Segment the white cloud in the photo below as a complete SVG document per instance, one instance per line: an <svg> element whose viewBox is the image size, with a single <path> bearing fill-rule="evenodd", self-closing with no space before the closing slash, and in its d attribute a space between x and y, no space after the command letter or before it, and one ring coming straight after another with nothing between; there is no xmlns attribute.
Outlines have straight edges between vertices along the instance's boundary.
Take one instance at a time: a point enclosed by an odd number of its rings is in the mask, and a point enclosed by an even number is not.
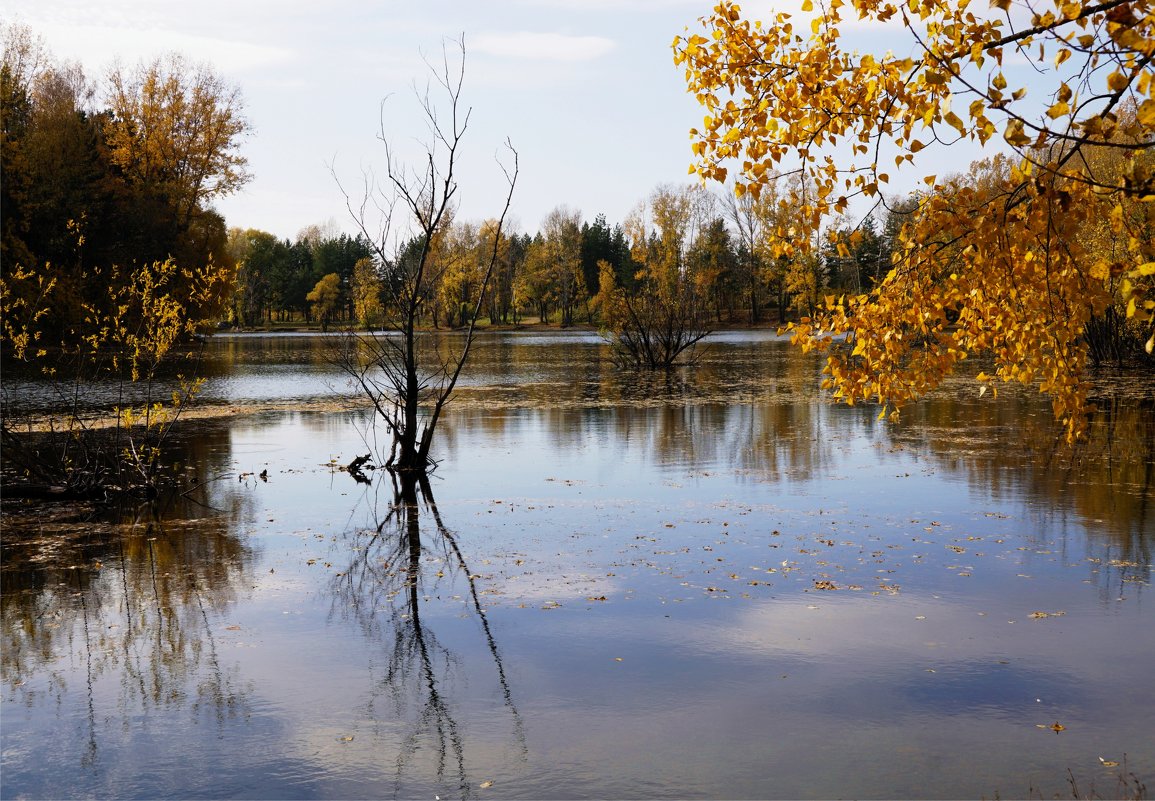
<svg viewBox="0 0 1155 801"><path fill-rule="evenodd" d="M294 54L285 48L243 41L201 36L175 31L168 27L113 26L101 25L80 26L69 23L48 22L35 25L34 31L44 36L51 50L61 61L79 61L91 75L95 76L115 58L128 66L142 60L147 61L168 52L179 52L198 62L209 62L217 71L230 74L287 63L294 59Z"/></svg>
<svg viewBox="0 0 1155 801"><path fill-rule="evenodd" d="M597 36L571 36L554 33L539 33L519 31L508 33L493 33L481 34L471 38L467 43L472 51L503 57L532 60L569 61L586 61L596 59L611 51L616 46L613 40Z"/></svg>

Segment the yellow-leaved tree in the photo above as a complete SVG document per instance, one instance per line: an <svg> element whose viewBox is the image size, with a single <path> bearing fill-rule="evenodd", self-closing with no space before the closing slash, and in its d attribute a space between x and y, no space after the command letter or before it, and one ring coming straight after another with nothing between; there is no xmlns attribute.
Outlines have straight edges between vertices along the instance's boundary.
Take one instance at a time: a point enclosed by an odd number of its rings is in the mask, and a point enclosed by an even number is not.
<svg viewBox="0 0 1155 801"><path fill-rule="evenodd" d="M803 20L781 11L765 21L746 20L735 3L721 2L701 21L704 31L677 37L673 49L691 90L707 111L702 127L691 131L695 170L704 180L734 178L736 193L757 195L784 176L800 187L792 226L772 231L777 252L789 256L811 249L828 217L846 212L858 197L879 198L893 171L917 169L929 155L939 167L960 144L987 147L1011 154L978 179L942 179L926 170L920 172L925 188L896 241L891 271L868 294L825 298L821 308L794 326L796 343L828 352L826 386L847 403L872 400L895 410L938 384L962 360L979 354L992 359L992 375L980 372L977 380L1036 382L1049 396L1071 442L1085 431L1087 402L1085 329L1115 304L1134 325L1142 325L1148 353L1155 345L1154 159L1155 121L1155 2L1148 0L1026 2L991 0L989 9L970 7L965 0L802 0ZM842 36L852 26L910 38L900 55L860 53L843 49Z"/></svg>

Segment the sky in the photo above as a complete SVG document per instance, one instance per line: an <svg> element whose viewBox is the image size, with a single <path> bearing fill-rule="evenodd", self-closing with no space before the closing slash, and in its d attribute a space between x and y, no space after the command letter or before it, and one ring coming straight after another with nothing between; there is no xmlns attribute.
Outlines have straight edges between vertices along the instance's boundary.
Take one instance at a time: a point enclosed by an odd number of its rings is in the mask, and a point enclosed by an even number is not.
<svg viewBox="0 0 1155 801"><path fill-rule="evenodd" d="M507 186L497 160L507 139L518 152L520 172L511 210L512 230L533 234L550 211L561 205L580 212L587 222L604 213L609 224L619 223L660 184L693 182L689 130L702 122L703 110L686 88L682 69L673 65L672 41L711 10L710 0L182 0L5 0L0 20L25 24L42 37L57 62L80 62L89 78L99 81L115 61L127 68L175 50L194 62L205 63L241 91L252 130L240 145L253 179L239 192L214 202L230 227L257 228L293 240L306 226L321 225L356 233L344 192L360 202L365 174L384 174L384 136L404 164L420 164L427 136L420 99L446 51L456 58L463 37L466 54L463 101L472 111L458 161L460 220L480 221L500 214ZM845 23L846 49L876 52L911 49L910 35L897 23ZM905 176L892 169L890 191L901 194L920 187L921 174L962 170L981 153L962 142L940 157L923 150L917 172ZM797 14L802 0L752 0L742 5L745 17L767 19L777 10ZM444 95L433 90L431 100L443 108ZM712 183L717 195L729 190Z"/></svg>
<svg viewBox="0 0 1155 801"><path fill-rule="evenodd" d="M255 228L293 239L306 226L334 221L340 230L355 231L340 186L359 198L364 171L384 168L383 132L400 154L412 159L425 135L418 96L430 78L429 62L440 64L444 42L464 37L466 54L464 102L473 110L460 159L460 218L478 220L499 214L504 198L503 178L495 159L507 137L519 153L520 173L511 211L520 230L533 233L549 211L560 205L581 211L586 221L603 212L612 226L659 184L691 182L689 129L703 117L672 58L671 41L710 9L709 0L331 0L199 0L195 3L155 0L5 0L4 21L24 23L43 38L56 60L80 62L89 78L101 78L115 59L127 67L173 50L204 63L241 90L252 131L240 147L254 178L238 193L214 203L230 227Z"/></svg>

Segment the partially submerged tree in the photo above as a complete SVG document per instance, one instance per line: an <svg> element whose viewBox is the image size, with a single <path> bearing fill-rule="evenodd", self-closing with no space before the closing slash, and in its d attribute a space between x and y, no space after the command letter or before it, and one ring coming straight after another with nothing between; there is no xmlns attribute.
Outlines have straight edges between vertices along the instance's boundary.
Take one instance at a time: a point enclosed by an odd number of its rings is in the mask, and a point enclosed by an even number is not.
<svg viewBox="0 0 1155 801"><path fill-rule="evenodd" d="M602 315L603 337L612 345L616 360L623 365L653 369L670 367L683 354L692 353L696 345L711 332L705 299L693 268L687 257L712 210L712 197L699 187L660 186L632 212L626 224L633 260L638 267L632 288L620 286L614 267L607 262L600 262L598 304Z"/></svg>
<svg viewBox="0 0 1155 801"><path fill-rule="evenodd" d="M890 272L867 294L826 298L821 311L796 326L796 342L828 351L828 385L847 403L871 400L896 409L938 384L963 359L979 354L994 358L994 374L979 373L979 380L1035 382L1050 395L1070 441L1079 437L1086 423L1086 325L1117 300L1130 319L1143 322L1148 352L1155 346L1155 245L1150 234L1150 215L1127 212L1155 201L1155 175L1151 155L1155 131L1155 17L1150 0L1060 1L1041 4L991 0L991 13L978 13L959 0L900 3L880 0L815 5L803 0L811 24L798 27L786 12L753 24L730 2L722 2L702 21L705 35L688 33L674 41L675 59L707 114L702 128L691 131L698 175L723 182L732 166L739 171L734 189L757 196L781 174L796 176L802 190L798 223L779 234L779 250L788 255L810 250L828 215L845 212L855 196L880 197L892 158L897 168L964 140L992 146L1000 140L1017 154L1009 169L981 187L924 176L928 190L900 232ZM847 15L867 23L901 22L912 41L913 55L860 55L841 48ZM1107 219L1118 248L1098 248L1084 233L1097 219ZM1016 61L1028 63L1033 98L1011 68ZM1094 154L1115 152L1121 167L1105 171Z"/></svg>
<svg viewBox="0 0 1155 801"><path fill-rule="evenodd" d="M41 372L53 397L54 411L45 422L10 409L5 396L2 433L5 480L19 474L19 481L3 486L7 496L105 499L125 492L154 496L168 477L163 450L184 410L196 397L204 381L196 375L199 365L198 336L208 331L213 322L195 312L199 308L215 307L230 288L232 271L212 265L188 270L169 260L124 270L93 268L93 279L105 281L106 298L85 304L82 319L73 322L74 343L48 344L39 327L56 284L21 268L0 283L0 339L11 361L27 363ZM115 381L117 404L107 412L87 408L84 397L93 385ZM178 364L176 376L166 375L165 364ZM179 280L183 292L172 290Z"/></svg>
<svg viewBox="0 0 1155 801"><path fill-rule="evenodd" d="M480 279L465 314L463 335L454 337L436 335L418 328L423 308L433 296L444 266L433 255L450 220L458 189L457 163L460 145L469 125L470 109L462 105L462 88L465 71L465 46L460 42L460 56L455 65L445 51L441 67L430 67L445 102L441 110L427 92L419 98L430 136L422 166L409 169L397 161L382 118L379 138L386 148L385 181L379 186L368 175L357 203L346 193L348 211L362 235L369 240L384 273L383 294L388 316L384 332L346 336L338 363L373 407L377 420L385 425L392 442L386 466L397 472L426 473L436 465L429 453L442 410L451 396L474 343L476 323L502 246L502 229L518 178L517 152L506 142L512 163L501 163L508 187L500 217L493 224L492 248L482 266Z"/></svg>

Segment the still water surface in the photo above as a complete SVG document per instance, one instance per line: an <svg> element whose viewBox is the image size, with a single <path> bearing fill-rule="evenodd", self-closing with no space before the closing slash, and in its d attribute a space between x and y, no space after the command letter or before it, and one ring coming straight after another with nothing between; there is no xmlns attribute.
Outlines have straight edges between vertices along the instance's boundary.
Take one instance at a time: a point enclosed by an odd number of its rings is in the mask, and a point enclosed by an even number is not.
<svg viewBox="0 0 1155 801"><path fill-rule="evenodd" d="M978 398L973 384L953 383L891 425L875 421L876 410L829 405L816 394L820 364L769 333L715 335L696 368L641 378L615 370L596 335L486 334L439 434L440 467L417 509L391 513L392 486L383 474L367 487L331 467L368 451L373 434L361 412L332 410L343 379L326 363L323 337L223 336L209 343L204 400L223 414L190 424L182 439L188 493L157 516L145 508L82 516L46 507L4 508L2 793L5 798L657 798L1012 797L1071 793L1068 768L1084 793L1116 794L1119 761L1150 783L1155 774L1155 613L1150 595L1155 517L1155 390L1131 377L1102 380L1103 412L1079 457L1058 447L1048 405L1028 390Z"/></svg>

